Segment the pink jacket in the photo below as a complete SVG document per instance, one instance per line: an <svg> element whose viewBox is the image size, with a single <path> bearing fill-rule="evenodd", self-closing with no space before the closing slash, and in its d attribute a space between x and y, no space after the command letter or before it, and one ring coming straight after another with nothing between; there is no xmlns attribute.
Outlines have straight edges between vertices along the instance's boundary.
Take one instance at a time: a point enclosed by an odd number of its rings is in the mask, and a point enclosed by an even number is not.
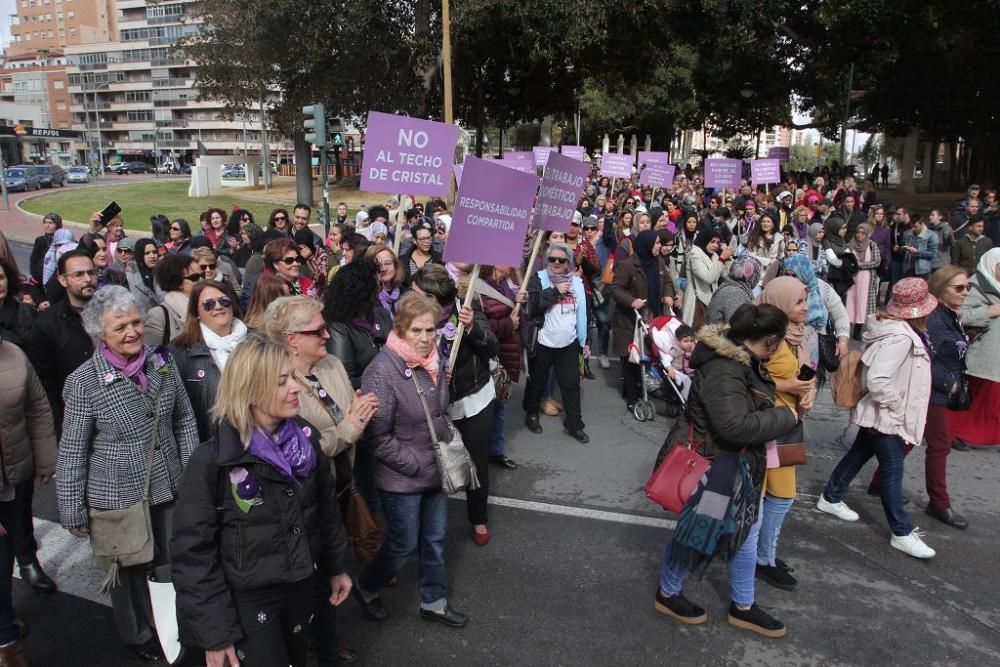
<svg viewBox="0 0 1000 667"><path fill-rule="evenodd" d="M864 365L863 380L867 392L852 411L852 422L860 427L872 428L882 433L900 436L905 442L916 445L922 442L931 389L931 358L922 340L904 320L879 319L878 315L871 315L868 320L863 338L865 345L862 360Z"/></svg>

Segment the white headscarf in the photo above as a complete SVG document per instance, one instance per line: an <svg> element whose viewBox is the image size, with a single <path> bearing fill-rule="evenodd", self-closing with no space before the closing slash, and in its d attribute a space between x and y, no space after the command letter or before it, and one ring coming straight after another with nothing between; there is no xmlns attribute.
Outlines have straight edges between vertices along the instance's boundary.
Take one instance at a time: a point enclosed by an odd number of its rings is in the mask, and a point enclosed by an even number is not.
<svg viewBox="0 0 1000 667"><path fill-rule="evenodd" d="M980 280L985 280L997 294L1000 294L1000 280L997 279L996 272L996 268L1000 263L1000 248L993 248L984 253L977 266L977 273L980 277Z"/></svg>

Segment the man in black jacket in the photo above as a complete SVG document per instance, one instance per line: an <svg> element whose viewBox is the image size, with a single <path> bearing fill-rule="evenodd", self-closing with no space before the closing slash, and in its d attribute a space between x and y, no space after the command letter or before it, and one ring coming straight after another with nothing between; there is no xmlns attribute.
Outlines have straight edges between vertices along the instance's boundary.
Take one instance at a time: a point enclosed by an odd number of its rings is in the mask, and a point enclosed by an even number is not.
<svg viewBox="0 0 1000 667"><path fill-rule="evenodd" d="M848 194L843 197L843 205L840 209L841 216L845 219L848 228L847 239L853 239L855 232L860 225L865 223L867 219L865 215L860 209L856 208L857 198L854 194Z"/></svg>
<svg viewBox="0 0 1000 667"><path fill-rule="evenodd" d="M84 329L80 313L93 297L98 285L96 268L87 250L76 249L61 256L58 262L58 280L66 291L66 299L53 305L38 316L34 323L28 350L28 355L44 387L52 408L57 434L61 434L63 411L62 391L66 378L94 353L94 348L91 338Z"/></svg>

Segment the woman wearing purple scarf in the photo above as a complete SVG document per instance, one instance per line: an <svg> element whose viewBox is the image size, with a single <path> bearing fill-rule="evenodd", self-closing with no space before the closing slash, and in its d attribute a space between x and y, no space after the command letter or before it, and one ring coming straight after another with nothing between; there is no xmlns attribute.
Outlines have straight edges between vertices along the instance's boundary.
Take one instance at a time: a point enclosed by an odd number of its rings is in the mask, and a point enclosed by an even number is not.
<svg viewBox="0 0 1000 667"><path fill-rule="evenodd" d="M121 510L147 499L155 552L151 562L127 566L109 563L107 583L115 619L121 640L145 660L161 659L148 597L147 575L150 570L159 577L170 571L169 532L182 471L199 441L195 418L176 366L164 348L146 348L143 344L143 319L134 295L125 287L114 285L97 290L81 315L87 333L100 341L96 353L68 377L65 386L65 412L57 466L57 492L61 522L75 537L88 538L91 515L107 510Z"/></svg>
<svg viewBox="0 0 1000 667"><path fill-rule="evenodd" d="M231 353L223 372L213 413L218 421L214 439L197 448L182 479L170 546L182 644L205 650L206 665L248 664L305 666L307 635L313 621L313 591L317 589L316 572L328 573L331 593L328 602L336 607L350 594L351 580L345 572L347 541L330 468L319 448L319 431L298 416L300 384L295 380L293 364L283 343L263 334L251 334Z"/></svg>

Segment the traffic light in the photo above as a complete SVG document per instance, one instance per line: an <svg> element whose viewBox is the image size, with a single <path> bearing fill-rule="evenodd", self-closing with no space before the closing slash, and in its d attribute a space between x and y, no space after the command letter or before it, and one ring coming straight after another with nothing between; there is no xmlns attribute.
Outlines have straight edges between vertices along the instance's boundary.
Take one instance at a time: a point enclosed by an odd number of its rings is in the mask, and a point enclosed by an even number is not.
<svg viewBox="0 0 1000 667"><path fill-rule="evenodd" d="M308 117L304 122L304 127L306 131L305 140L321 148L325 146L327 141L327 137L325 111L323 105L319 103L302 107L302 113Z"/></svg>
<svg viewBox="0 0 1000 667"><path fill-rule="evenodd" d="M329 129L331 138L330 143L333 147L343 147L345 144L345 139L342 121L340 118L335 118L331 120Z"/></svg>

